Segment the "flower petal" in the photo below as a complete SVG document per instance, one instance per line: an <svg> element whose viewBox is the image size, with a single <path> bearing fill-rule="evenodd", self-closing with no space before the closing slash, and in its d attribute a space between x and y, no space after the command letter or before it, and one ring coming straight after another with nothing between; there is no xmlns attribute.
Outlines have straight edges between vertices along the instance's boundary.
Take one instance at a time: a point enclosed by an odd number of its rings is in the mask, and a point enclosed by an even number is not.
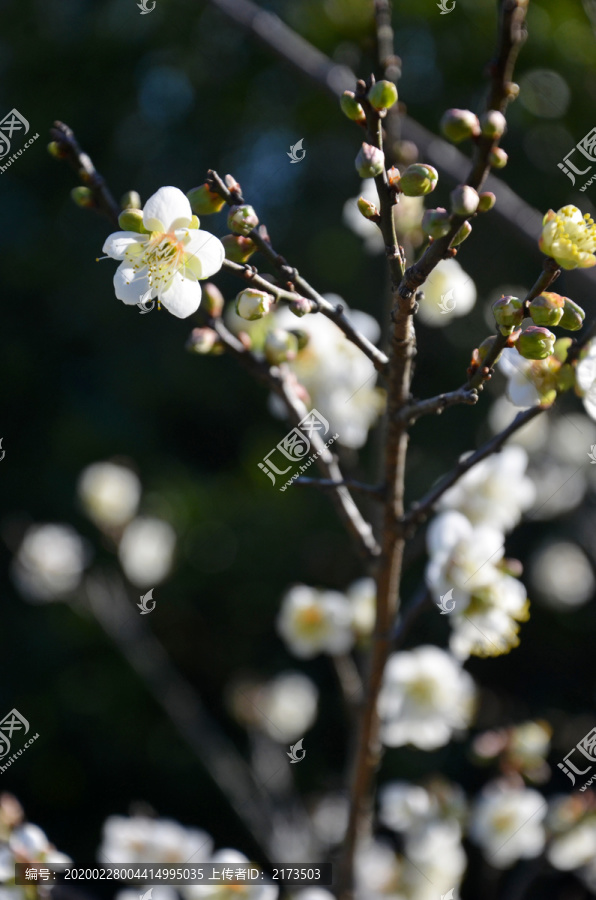
<svg viewBox="0 0 596 900"><path fill-rule="evenodd" d="M162 305L170 312L174 315L180 318L185 318L191 315L198 309L201 299L201 287L198 282L184 277L181 273L177 272L174 276L168 289L159 295L159 299Z"/></svg>
<svg viewBox="0 0 596 900"><path fill-rule="evenodd" d="M184 247L187 255L186 264L195 274L197 278L202 279L210 277L221 269L225 255L224 246L218 238L203 230L191 232L189 243Z"/></svg>
<svg viewBox="0 0 596 900"><path fill-rule="evenodd" d="M139 272L134 269L127 263L122 263L117 269L113 280L116 297L129 305L136 305L151 287L149 280L146 274L146 268Z"/></svg>
<svg viewBox="0 0 596 900"><path fill-rule="evenodd" d="M136 243L143 244L147 237L134 232L121 231L109 235L103 246L102 251L113 259L122 260L124 257L127 249Z"/></svg>
<svg viewBox="0 0 596 900"><path fill-rule="evenodd" d="M169 186L161 188L149 198L143 209L143 224L149 231L170 232L177 228L190 226L192 218L192 212L189 201L183 192L175 187Z"/></svg>

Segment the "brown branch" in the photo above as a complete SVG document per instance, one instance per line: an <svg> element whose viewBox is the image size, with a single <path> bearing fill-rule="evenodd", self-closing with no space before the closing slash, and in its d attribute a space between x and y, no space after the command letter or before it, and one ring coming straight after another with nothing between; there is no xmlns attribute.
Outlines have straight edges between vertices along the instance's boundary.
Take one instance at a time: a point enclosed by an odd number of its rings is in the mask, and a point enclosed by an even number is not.
<svg viewBox="0 0 596 900"><path fill-rule="evenodd" d="M297 479L294 483L297 485L313 487L323 490L331 490L341 486L348 487L350 490L365 493L370 495L375 499L382 500L384 496L385 490L384 486L373 486L350 480L339 482L323 479L318 479L302 477Z"/></svg>
<svg viewBox="0 0 596 900"><path fill-rule="evenodd" d="M72 130L62 122L56 121L50 132L51 138L58 146L60 153L77 173L82 184L91 190L94 202L94 208L103 213L113 224L118 225L118 220L120 209L110 192L103 178L95 168L89 156L83 152Z"/></svg>
<svg viewBox="0 0 596 900"><path fill-rule="evenodd" d="M414 401L405 405L398 411L397 416L398 421L409 424L411 424L422 416L430 414L440 414L448 407L459 404L475 405L479 399L478 394L475 390L471 390L464 387L452 392L444 393L424 400Z"/></svg>

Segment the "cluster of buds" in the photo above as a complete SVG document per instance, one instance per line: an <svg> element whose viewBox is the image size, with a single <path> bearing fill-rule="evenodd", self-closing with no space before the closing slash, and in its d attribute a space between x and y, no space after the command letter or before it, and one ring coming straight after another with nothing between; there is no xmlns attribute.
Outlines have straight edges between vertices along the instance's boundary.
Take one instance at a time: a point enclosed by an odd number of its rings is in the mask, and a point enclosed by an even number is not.
<svg viewBox="0 0 596 900"><path fill-rule="evenodd" d="M530 301L526 308L523 301L513 296L503 296L492 304L492 308L495 319L503 335L510 335L519 353L526 359L535 360L545 359L554 353L555 337L547 328L558 326L574 332L581 328L585 315L583 309L570 299L553 292L544 292ZM519 329L528 313L533 323L518 335L514 335L514 330Z"/></svg>
<svg viewBox="0 0 596 900"><path fill-rule="evenodd" d="M202 355L219 355L223 353L225 348L218 335L213 329L206 327L202 327L193 329L186 343L186 349L190 352Z"/></svg>
<svg viewBox="0 0 596 900"><path fill-rule="evenodd" d="M454 143L459 143L467 139L478 140L481 136L496 142L502 137L506 129L506 120L503 114L497 110L487 110L479 119L471 110L450 109L445 112L440 123L441 129L446 138ZM501 168L505 166L508 158L506 153L500 147L493 147L489 155L490 164L495 168Z"/></svg>
<svg viewBox="0 0 596 900"><path fill-rule="evenodd" d="M475 738L472 747L474 757L482 764L496 761L501 772L506 775L518 774L534 783L541 783L548 780L551 773L546 761L550 748L552 729L547 722L539 720L524 723L520 725L482 733Z"/></svg>
<svg viewBox="0 0 596 900"><path fill-rule="evenodd" d="M398 101L397 89L394 83L386 80L382 80L372 84L366 95L366 99L372 108L382 115ZM366 122L366 115L363 107L357 98L354 92L346 90L340 99L340 106L347 118L360 124Z"/></svg>

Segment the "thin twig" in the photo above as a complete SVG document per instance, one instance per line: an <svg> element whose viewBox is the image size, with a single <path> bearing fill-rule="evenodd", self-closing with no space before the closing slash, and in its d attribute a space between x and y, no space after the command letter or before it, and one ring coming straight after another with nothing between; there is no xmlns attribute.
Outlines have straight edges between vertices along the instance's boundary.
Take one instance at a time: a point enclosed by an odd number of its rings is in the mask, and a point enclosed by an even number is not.
<svg viewBox="0 0 596 900"><path fill-rule="evenodd" d="M328 490L343 486L347 487L353 491L362 492L370 495L375 499L383 499L385 491L384 485L379 486L369 485L351 480L345 480L341 482L337 482L325 479L301 477L294 482L298 485L313 487L323 490Z"/></svg>
<svg viewBox="0 0 596 900"><path fill-rule="evenodd" d="M72 130L64 123L56 121L50 132L52 140L56 142L62 155L77 173L82 184L91 190L95 204L94 208L106 215L111 222L117 225L120 211L103 178L95 168L89 156L83 152Z"/></svg>
<svg viewBox="0 0 596 900"><path fill-rule="evenodd" d="M475 405L479 398L476 390L470 390L466 388L460 388L455 391L441 394L424 400L414 401L407 404L398 411L397 418L399 421L411 424L422 416L430 414L440 414L447 408L451 406L460 404Z"/></svg>
<svg viewBox="0 0 596 900"><path fill-rule="evenodd" d="M431 599L431 595L426 584L422 584L413 597L408 606L404 609L403 614L399 616L395 625L393 636L393 648L394 650L403 645L413 624L420 614L430 606Z"/></svg>

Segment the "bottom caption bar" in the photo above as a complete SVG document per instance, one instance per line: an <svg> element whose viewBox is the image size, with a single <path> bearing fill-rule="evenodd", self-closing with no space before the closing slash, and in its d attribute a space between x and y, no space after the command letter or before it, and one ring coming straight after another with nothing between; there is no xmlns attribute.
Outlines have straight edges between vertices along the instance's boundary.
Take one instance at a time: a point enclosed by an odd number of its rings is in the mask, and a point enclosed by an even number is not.
<svg viewBox="0 0 596 900"><path fill-rule="evenodd" d="M150 864L135 866L108 863L97 866L84 868L73 865L52 865L15 863L15 885L89 882L110 881L131 884L147 885L153 883L170 885L185 884L224 884L228 885L261 884L332 885L332 864L296 865L285 864L270 867L266 873L256 866L227 865L206 863L199 866Z"/></svg>

